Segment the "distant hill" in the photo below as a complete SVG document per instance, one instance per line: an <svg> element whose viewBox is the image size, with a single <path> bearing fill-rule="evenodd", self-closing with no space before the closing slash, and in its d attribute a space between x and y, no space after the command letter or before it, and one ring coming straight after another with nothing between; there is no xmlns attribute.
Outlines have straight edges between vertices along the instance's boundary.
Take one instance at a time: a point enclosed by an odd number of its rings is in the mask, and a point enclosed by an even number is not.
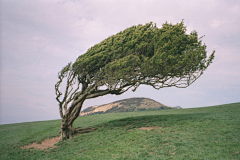
<svg viewBox="0 0 240 160"><path fill-rule="evenodd" d="M174 109L172 108L160 103L148 98L128 98L130 99L125 99L117 101L107 104L96 106L92 106L81 111L80 116L92 115L97 114L109 113L122 112L144 111L163 110Z"/></svg>

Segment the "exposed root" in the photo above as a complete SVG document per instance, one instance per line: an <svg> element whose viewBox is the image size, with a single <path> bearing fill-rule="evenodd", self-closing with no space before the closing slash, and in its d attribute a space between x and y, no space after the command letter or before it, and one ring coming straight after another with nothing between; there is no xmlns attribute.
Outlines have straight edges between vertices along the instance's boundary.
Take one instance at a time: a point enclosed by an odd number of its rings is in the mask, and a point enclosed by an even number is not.
<svg viewBox="0 0 240 160"><path fill-rule="evenodd" d="M78 135L80 134L87 133L94 131L95 129L90 127L86 128L77 127L79 128L75 128L75 134Z"/></svg>

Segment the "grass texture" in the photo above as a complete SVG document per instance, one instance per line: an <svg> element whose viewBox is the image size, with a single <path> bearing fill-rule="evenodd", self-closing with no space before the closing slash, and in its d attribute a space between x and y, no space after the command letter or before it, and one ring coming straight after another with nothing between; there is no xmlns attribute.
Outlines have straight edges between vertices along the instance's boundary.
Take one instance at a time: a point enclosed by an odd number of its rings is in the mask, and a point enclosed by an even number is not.
<svg viewBox="0 0 240 160"><path fill-rule="evenodd" d="M79 135L70 140L58 142L56 148L44 150L28 149L21 149L22 146L35 142L39 143L47 138L59 136L58 132L60 128L61 120L57 120L14 124L0 125L0 160L11 159L11 160L18 159L39 159L65 159L98 160L102 159L121 160L130 160L134 159L138 160L145 159L149 160L170 159L219 159L240 159L240 103L229 104L209 107L186 109L159 111L148 111L120 113L113 113L80 117L74 123L74 127L92 127L96 129L92 132ZM140 130L141 127L156 127L150 131L144 130Z"/></svg>

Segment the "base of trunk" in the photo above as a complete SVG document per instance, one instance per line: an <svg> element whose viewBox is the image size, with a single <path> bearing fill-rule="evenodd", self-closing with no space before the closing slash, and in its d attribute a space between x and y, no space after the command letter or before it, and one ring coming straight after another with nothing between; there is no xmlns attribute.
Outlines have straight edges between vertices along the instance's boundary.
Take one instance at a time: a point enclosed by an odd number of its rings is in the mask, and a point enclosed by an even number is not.
<svg viewBox="0 0 240 160"><path fill-rule="evenodd" d="M76 131L74 127L70 126L72 127L64 128L63 127L60 131L61 135L60 138L61 136L61 140L68 139L72 139Z"/></svg>

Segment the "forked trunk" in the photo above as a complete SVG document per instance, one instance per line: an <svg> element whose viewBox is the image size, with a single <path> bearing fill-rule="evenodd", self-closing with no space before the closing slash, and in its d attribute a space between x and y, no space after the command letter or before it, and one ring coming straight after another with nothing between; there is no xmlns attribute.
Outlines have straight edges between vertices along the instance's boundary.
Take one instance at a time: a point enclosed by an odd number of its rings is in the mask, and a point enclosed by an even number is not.
<svg viewBox="0 0 240 160"><path fill-rule="evenodd" d="M61 130L60 129L61 137L62 140L67 139L71 139L73 136L75 132L75 130L73 126L73 125L68 123L68 118L64 118L66 119L62 119Z"/></svg>
<svg viewBox="0 0 240 160"><path fill-rule="evenodd" d="M76 129L73 127L73 123L76 118L78 117L82 107L83 101L79 102L79 103L75 105L70 107L64 116L63 115L62 121L60 133L61 133L61 140L67 139L71 139L74 135L76 133Z"/></svg>

